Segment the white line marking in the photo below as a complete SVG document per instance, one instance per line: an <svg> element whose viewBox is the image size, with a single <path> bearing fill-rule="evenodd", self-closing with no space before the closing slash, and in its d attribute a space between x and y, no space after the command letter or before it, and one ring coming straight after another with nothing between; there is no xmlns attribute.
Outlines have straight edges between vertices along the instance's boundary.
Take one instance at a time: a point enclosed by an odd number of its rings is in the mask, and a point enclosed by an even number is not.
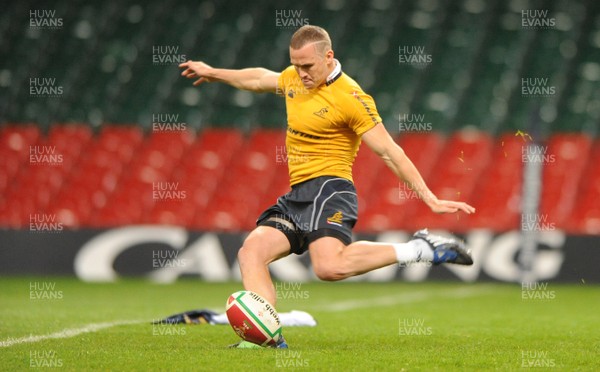
<svg viewBox="0 0 600 372"><path fill-rule="evenodd" d="M0 342L0 347L8 347L16 344L37 342L49 339L61 339L74 337L84 333L96 332L97 331L122 325L139 324L145 322L140 320L122 320L118 321L99 323L94 323L83 326L85 327L70 329L65 329L61 331L44 335L31 335L26 337L16 338L10 338Z"/></svg>
<svg viewBox="0 0 600 372"><path fill-rule="evenodd" d="M368 298L357 300L342 301L313 307L314 310L330 312L339 312L353 310L363 308L368 308L420 302L434 298L464 298L489 293L489 291L483 288L458 288L453 290L441 290L437 292L413 292L389 296L383 296L372 298Z"/></svg>
<svg viewBox="0 0 600 372"><path fill-rule="evenodd" d="M478 295L491 293L488 288L481 287L475 288L459 288L452 290L441 290L433 292L413 292L389 296L383 296L358 300L351 300L325 304L323 305L311 306L312 309L321 311L332 312L340 312L363 308L377 307L419 302L435 298L461 298L472 297ZM68 329L53 333L44 335L31 335L26 337L16 338L9 338L0 342L0 347L9 347L17 344L26 343L32 343L50 339L61 339L74 337L84 333L90 333L105 329L123 325L141 324L148 321L142 320L121 320L119 321L96 323L92 323L80 328Z"/></svg>

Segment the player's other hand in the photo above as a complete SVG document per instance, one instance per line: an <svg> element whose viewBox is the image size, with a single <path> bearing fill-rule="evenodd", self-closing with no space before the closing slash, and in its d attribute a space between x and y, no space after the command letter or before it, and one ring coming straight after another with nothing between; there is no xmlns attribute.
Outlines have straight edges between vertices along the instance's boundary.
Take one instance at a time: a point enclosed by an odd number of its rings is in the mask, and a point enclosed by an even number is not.
<svg viewBox="0 0 600 372"><path fill-rule="evenodd" d="M179 65L180 68L184 69L181 75L187 78L192 79L196 79L193 83L194 86L197 86L205 82L210 82L214 80L210 79L213 68L204 62L189 60Z"/></svg>
<svg viewBox="0 0 600 372"><path fill-rule="evenodd" d="M470 214L475 213L475 208L466 203L462 202L443 200L436 200L431 201L428 205L434 213L454 213L460 211Z"/></svg>

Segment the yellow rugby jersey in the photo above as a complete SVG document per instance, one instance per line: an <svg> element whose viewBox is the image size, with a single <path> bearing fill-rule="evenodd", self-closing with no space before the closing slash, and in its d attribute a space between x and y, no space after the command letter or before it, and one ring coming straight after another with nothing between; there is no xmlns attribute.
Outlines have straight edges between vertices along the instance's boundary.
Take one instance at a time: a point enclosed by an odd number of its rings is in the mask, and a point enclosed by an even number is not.
<svg viewBox="0 0 600 372"><path fill-rule="evenodd" d="M278 77L278 93L286 96L287 126L286 143L287 157L291 186L320 176L336 176L352 181L352 165L359 149L362 134L382 122L371 96L367 95L354 80L342 72L340 63L336 59L337 67L328 78L326 84L311 90L306 89L293 66L286 68Z"/></svg>

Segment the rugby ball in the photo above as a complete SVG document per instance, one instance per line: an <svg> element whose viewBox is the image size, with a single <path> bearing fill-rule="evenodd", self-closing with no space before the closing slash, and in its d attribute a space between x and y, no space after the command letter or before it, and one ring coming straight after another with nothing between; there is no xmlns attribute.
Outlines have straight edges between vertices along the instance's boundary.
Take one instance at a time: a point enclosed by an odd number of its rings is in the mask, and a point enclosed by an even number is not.
<svg viewBox="0 0 600 372"><path fill-rule="evenodd" d="M230 324L236 334L244 340L263 346L270 346L275 345L281 336L282 330L278 314L275 309L269 302L259 295L251 291L237 291L228 297L226 308L226 313Z"/></svg>

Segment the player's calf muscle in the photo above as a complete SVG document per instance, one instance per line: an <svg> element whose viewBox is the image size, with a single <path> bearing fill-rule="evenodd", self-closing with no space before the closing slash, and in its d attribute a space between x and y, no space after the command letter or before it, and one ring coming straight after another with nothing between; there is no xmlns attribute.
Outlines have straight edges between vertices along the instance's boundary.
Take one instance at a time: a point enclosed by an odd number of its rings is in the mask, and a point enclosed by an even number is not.
<svg viewBox="0 0 600 372"><path fill-rule="evenodd" d="M349 277L355 275L355 271L351 260L341 252L325 257L318 258L313 255L311 258L313 265L313 270L318 278L325 281L338 281Z"/></svg>
<svg viewBox="0 0 600 372"><path fill-rule="evenodd" d="M396 257L393 249L389 244L364 241L358 241L345 247L340 251L334 254L329 253L325 256L319 257L318 253L312 256L314 273L322 280L331 281L335 281L358 275L383 267L396 263Z"/></svg>
<svg viewBox="0 0 600 372"><path fill-rule="evenodd" d="M312 266L316 276L320 279L324 281L337 281L342 280L351 276L352 276L350 272L345 270L340 266L333 266L329 264L326 264L318 266Z"/></svg>

